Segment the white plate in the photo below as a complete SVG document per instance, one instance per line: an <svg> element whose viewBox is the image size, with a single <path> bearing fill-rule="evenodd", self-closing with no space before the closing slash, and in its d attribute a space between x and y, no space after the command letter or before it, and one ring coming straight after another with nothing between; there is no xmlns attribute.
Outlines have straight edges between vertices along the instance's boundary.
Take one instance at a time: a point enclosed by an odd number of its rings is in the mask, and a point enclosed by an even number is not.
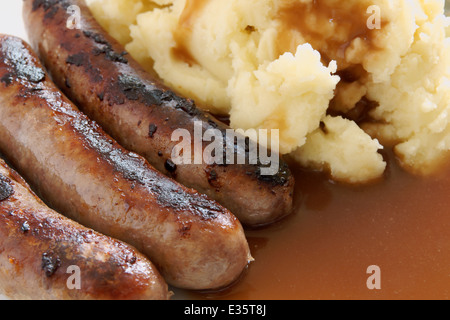
<svg viewBox="0 0 450 320"><path fill-rule="evenodd" d="M14 1L0 1L0 33L12 35L20 37L25 40L27 39L22 16L22 1L12 0Z"/></svg>

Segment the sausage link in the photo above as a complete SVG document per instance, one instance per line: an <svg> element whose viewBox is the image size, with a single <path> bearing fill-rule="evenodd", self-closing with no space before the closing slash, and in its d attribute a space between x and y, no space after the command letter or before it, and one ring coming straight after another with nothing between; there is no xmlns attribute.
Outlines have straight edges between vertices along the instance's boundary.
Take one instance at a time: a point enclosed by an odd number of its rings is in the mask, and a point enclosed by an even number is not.
<svg viewBox="0 0 450 320"><path fill-rule="evenodd" d="M26 43L14 37L0 35L0 150L51 207L78 222L97 231L131 244L150 258L170 285L188 289L214 289L227 286L238 278L251 259L248 245L242 226L234 215L211 199L174 181L151 167L144 158L126 150L104 132L98 125L83 114L59 91L44 70L37 57Z"/></svg>
<svg viewBox="0 0 450 320"><path fill-rule="evenodd" d="M220 164L203 161L201 165L193 158L185 164L173 165L172 152L178 141L172 141L172 133L177 129L185 129L194 138L196 121L203 123L203 132L210 129L219 130L224 137L228 127L209 114L197 108L193 101L181 97L165 87L155 74L146 73L131 56L126 54L123 47L103 30L95 20L83 0L25 0L24 5L24 19L32 46L36 49L55 82L63 91L84 113L101 125L104 130L126 148L143 156L158 170L175 179L179 182L211 197L233 212L244 225L257 226L271 223L284 217L292 211L294 180L286 163L280 156L273 165L279 168L275 175L263 175L263 162L259 156L256 161L250 161L248 154L248 145L228 140L229 145L234 146L236 154L248 155L244 164L236 164L237 161L230 161ZM67 8L74 5L78 6L81 12L80 29L70 29L66 27L68 17ZM202 152L212 142L202 141ZM191 150L195 148L193 138Z"/></svg>
<svg viewBox="0 0 450 320"><path fill-rule="evenodd" d="M11 299L50 299L54 300L71 299L133 299L167 300L170 296L167 284L151 262L135 249L124 243L84 227L64 217L46 206L31 190L25 181L0 158L0 288ZM74 271L79 279L70 279Z"/></svg>

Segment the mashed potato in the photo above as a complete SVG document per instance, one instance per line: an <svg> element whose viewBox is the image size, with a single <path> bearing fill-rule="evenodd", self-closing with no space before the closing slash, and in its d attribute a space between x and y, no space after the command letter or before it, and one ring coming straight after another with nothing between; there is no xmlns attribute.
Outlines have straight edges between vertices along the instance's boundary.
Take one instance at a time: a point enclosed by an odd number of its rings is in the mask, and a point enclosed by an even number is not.
<svg viewBox="0 0 450 320"><path fill-rule="evenodd" d="M90 0L90 6L97 19L146 68L155 70L167 84L215 114L229 115L232 127L238 129L280 129L280 152L291 155L304 166L328 170L336 180L354 183L366 182L381 177L387 166L379 152L384 146L393 146L403 165L414 172L431 173L448 155L450 148L450 79L449 42L446 38L447 19L444 15L444 0L438 0L235 0Z"/></svg>
<svg viewBox="0 0 450 320"><path fill-rule="evenodd" d="M416 14L416 22L417 26L414 41L388 80L380 82L371 82L367 84L368 98L379 103L379 107L371 112L371 117L379 123L367 124L363 126L367 131L378 137L385 144L391 143L395 145L395 151L405 166L415 172L429 174L441 162L445 160L450 149L450 39L445 38L445 28L448 22L442 14L442 2L436 1L424 1L424 4Z"/></svg>

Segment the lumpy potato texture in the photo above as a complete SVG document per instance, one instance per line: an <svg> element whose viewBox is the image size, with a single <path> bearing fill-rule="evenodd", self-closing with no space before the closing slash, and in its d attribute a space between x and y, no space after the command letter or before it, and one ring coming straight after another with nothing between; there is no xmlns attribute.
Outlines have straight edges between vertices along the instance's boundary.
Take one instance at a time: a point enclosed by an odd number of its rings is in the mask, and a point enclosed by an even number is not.
<svg viewBox="0 0 450 320"><path fill-rule="evenodd" d="M448 156L450 148L450 78L449 41L446 35L449 23L445 15L443 0L217 0L88 0L90 7L98 21L148 70L154 70L174 90L196 101L198 105L215 114L229 116L234 129L278 129L280 133L279 148L282 154L288 154L304 166L329 171L335 180L356 183L369 182L382 176L387 166L379 150L392 146L403 166L416 173L432 173Z"/></svg>

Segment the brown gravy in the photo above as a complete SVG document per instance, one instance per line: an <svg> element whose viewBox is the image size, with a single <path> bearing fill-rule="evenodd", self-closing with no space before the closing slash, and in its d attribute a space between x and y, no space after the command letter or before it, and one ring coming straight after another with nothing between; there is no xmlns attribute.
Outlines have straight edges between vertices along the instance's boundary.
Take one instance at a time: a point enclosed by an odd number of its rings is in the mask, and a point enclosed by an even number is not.
<svg viewBox="0 0 450 320"><path fill-rule="evenodd" d="M294 168L297 183L296 196L297 203L295 214L276 224L259 230L247 230L247 235L255 261L236 285L221 293L189 294L192 299L268 299L272 300L323 299L450 299L450 204L448 199L450 192L450 167L434 177L421 178L410 175L398 167L390 154L389 167L384 181L370 186L353 187L332 183L322 174ZM366 283L371 274L367 274L368 267L374 265L381 268L381 290L369 290Z"/></svg>
<svg viewBox="0 0 450 320"><path fill-rule="evenodd" d="M195 20L201 12L209 0L186 0L186 4L184 9L180 17L177 30L173 33L174 39L176 43L175 47L173 47L171 52L174 58L184 62L191 66L198 64L196 60L192 55L189 49L189 42L191 38L192 30L192 26Z"/></svg>
<svg viewBox="0 0 450 320"><path fill-rule="evenodd" d="M353 40L360 37L364 42L368 49L373 50L375 48L372 42L376 30L368 29L367 22L370 16L366 11L371 4L369 2L365 3L360 2L356 4L343 1L315 0L311 3L305 3L298 1L284 0L278 9L275 19L280 21L278 50L280 55L286 52L295 53L296 48L299 43L297 34L301 34L305 42L310 43L315 50L319 48L325 64L328 64L332 60L336 60L341 69L347 67L348 63L344 62L346 49L350 46Z"/></svg>
<svg viewBox="0 0 450 320"><path fill-rule="evenodd" d="M356 38L362 39L366 50L378 50L374 42L375 34L380 30L372 30L368 28L367 23L370 16L367 12L370 2L353 4L331 0L315 0L311 3L306 3L290 0L282 0L274 15L274 19L279 21L277 50L279 55L288 52L295 53L298 44L307 42L320 51L324 64L328 65L331 60L337 61L340 71L353 66L345 60L345 53L347 49ZM173 34L176 45L170 50L174 59L182 61L191 66L199 64L188 48L191 37L193 24L209 1L210 0L187 0L179 21L178 27ZM386 21L381 21L381 28L386 25ZM299 41L300 33L303 41Z"/></svg>

